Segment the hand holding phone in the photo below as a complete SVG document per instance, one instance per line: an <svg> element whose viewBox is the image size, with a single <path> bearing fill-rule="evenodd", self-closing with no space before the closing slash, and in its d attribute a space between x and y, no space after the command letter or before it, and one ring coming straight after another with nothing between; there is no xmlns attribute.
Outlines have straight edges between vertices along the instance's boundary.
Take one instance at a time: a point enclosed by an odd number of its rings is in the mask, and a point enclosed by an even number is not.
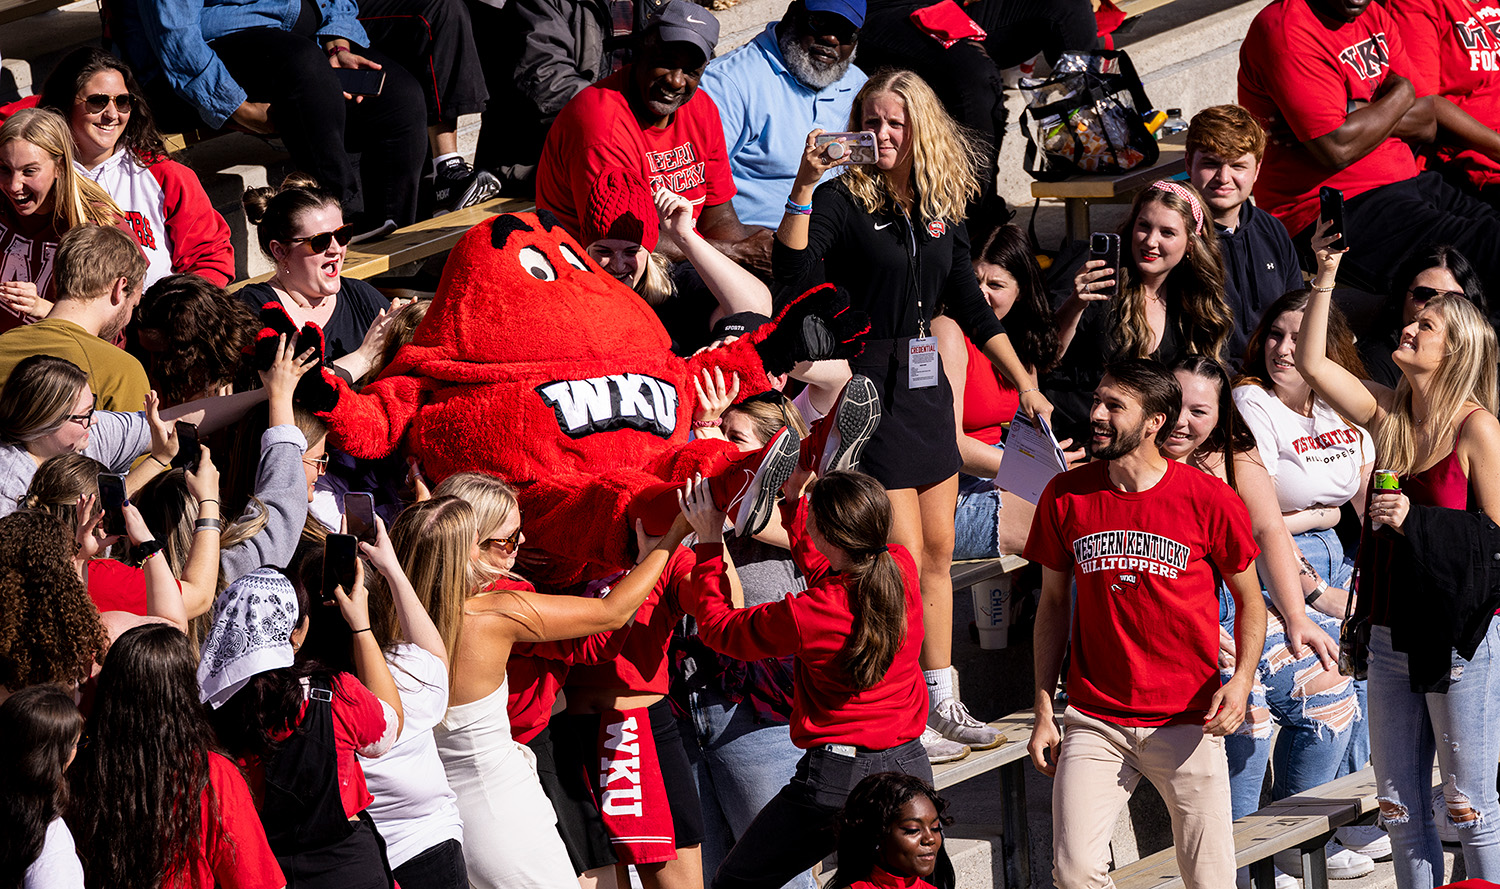
<svg viewBox="0 0 1500 889"><path fill-rule="evenodd" d="M815 138L816 144L823 148L824 155L831 161L849 164L858 164L871 165L877 163L876 137L872 131L856 132L822 133Z"/></svg>
<svg viewBox="0 0 1500 889"><path fill-rule="evenodd" d="M344 495L344 512L347 534L354 537L358 542L375 545L377 533L374 508L373 495L368 493L350 492Z"/></svg>
<svg viewBox="0 0 1500 889"><path fill-rule="evenodd" d="M324 604L335 604L337 600L334 591L336 587L342 587L346 594L351 594L354 587L356 576L357 540L352 534L328 534L325 543L320 601Z"/></svg>
<svg viewBox="0 0 1500 889"><path fill-rule="evenodd" d="M334 73L344 91L352 96L377 96L381 94L386 76L383 70L364 68L335 68Z"/></svg>
<svg viewBox="0 0 1500 889"><path fill-rule="evenodd" d="M201 455L201 444L198 434L198 428L195 424L178 420L175 424L175 431L177 442L177 451L170 464L174 468L183 468L190 472L197 472Z"/></svg>
<svg viewBox="0 0 1500 889"><path fill-rule="evenodd" d="M1336 252L1346 249L1344 218L1344 195L1340 189L1324 186L1319 190L1320 220L1331 222L1326 235L1337 235L1337 239L1329 244L1329 249Z"/></svg>
<svg viewBox="0 0 1500 889"><path fill-rule="evenodd" d="M1121 241L1118 233L1108 232L1095 232L1091 234L1089 262L1100 261L1105 264L1092 270L1085 270L1079 279L1088 278L1082 291L1088 297L1111 299L1118 295L1121 260Z"/></svg>
<svg viewBox="0 0 1500 889"><path fill-rule="evenodd" d="M124 508L127 500L124 475L111 473L99 473L98 478L100 504L103 509L101 527L107 536L122 536L126 534Z"/></svg>

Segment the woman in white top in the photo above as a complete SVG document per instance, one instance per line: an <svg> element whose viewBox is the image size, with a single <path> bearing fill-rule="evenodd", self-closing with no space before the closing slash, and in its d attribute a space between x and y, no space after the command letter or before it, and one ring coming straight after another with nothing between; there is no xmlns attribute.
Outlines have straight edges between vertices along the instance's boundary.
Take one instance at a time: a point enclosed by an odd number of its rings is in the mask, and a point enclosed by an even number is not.
<svg viewBox="0 0 1500 889"><path fill-rule="evenodd" d="M6 767L0 770L0 884L35 889L83 889L83 873L71 835L61 816L68 792L64 773L74 758L84 722L71 696L56 685L37 685L18 691L0 704L0 760Z"/></svg>
<svg viewBox="0 0 1500 889"><path fill-rule="evenodd" d="M1289 293L1268 307L1246 350L1244 373L1233 392L1236 406L1256 440L1262 461L1273 480L1281 512L1296 545L1308 588L1302 615L1277 613L1284 624L1286 642L1294 657L1274 671L1262 669L1268 696L1291 694L1285 707L1315 715L1319 694L1330 694L1339 677L1311 668L1315 661L1304 646L1315 639L1320 648L1337 639L1352 576L1352 553L1347 557L1335 529L1345 503L1363 511L1365 484L1373 467L1375 449L1368 431L1342 417L1311 388L1294 366L1294 350L1308 296L1307 292ZM1330 874L1349 879L1369 873L1374 867L1361 850L1382 858L1388 840L1378 830L1340 829L1339 838L1346 849L1330 849ZM1325 781L1364 767L1369 758L1368 726L1365 721L1365 683L1355 683L1361 716L1352 728L1343 757ZM1335 309L1328 339L1328 357L1361 379L1365 374L1347 324ZM1316 742L1302 756L1319 758L1328 751ZM1329 731L1328 744L1340 739L1341 732Z"/></svg>

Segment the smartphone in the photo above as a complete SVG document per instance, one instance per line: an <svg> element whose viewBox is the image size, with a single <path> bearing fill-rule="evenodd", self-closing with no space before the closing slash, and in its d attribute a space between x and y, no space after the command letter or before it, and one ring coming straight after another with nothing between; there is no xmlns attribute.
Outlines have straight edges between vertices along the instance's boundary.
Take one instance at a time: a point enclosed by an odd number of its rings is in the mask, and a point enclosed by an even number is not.
<svg viewBox="0 0 1500 889"><path fill-rule="evenodd" d="M303 326L298 335L295 354L299 356L308 350L312 349L316 360L321 363L324 357L323 352L323 339L312 324L308 323Z"/></svg>
<svg viewBox="0 0 1500 889"><path fill-rule="evenodd" d="M381 94L385 78L384 70L360 68L358 69L336 68L334 72L342 87L343 91L355 96L377 96Z"/></svg>
<svg viewBox="0 0 1500 889"><path fill-rule="evenodd" d="M377 532L374 509L373 495L369 493L351 492L344 494L343 502L348 534L361 542L373 545L376 540Z"/></svg>
<svg viewBox="0 0 1500 889"><path fill-rule="evenodd" d="M859 132L825 133L816 137L815 144L819 146L825 146L825 155L833 160L842 160L847 157L847 163L871 165L877 163L877 154L874 133L869 131Z"/></svg>
<svg viewBox="0 0 1500 889"><path fill-rule="evenodd" d="M198 434L198 428L195 424L183 421L176 421L175 428L178 445L177 453L173 458L170 465L174 468L183 468L190 472L197 472L201 454L201 445Z"/></svg>
<svg viewBox="0 0 1500 889"><path fill-rule="evenodd" d="M336 602L334 591L335 587L342 587L347 594L352 590L355 578L357 551L357 539L351 534L329 534L326 538L323 564L321 598L323 604Z"/></svg>
<svg viewBox="0 0 1500 889"><path fill-rule="evenodd" d="M126 531L123 510L127 500L124 474L100 473L98 477L99 501L104 511L101 526L106 535L115 536L125 535Z"/></svg>
<svg viewBox="0 0 1500 889"><path fill-rule="evenodd" d="M1332 224L1329 233L1338 235L1337 239L1330 244L1330 250L1343 250L1346 246L1344 223L1344 195L1340 189L1325 186L1320 189L1319 195L1320 209L1320 221L1331 220Z"/></svg>
<svg viewBox="0 0 1500 889"><path fill-rule="evenodd" d="M1095 232L1091 234L1089 260L1101 260L1105 262L1105 267L1113 271L1114 282L1106 287L1101 287L1094 292L1113 298L1118 295L1118 286L1121 262L1121 241L1118 233L1106 232Z"/></svg>

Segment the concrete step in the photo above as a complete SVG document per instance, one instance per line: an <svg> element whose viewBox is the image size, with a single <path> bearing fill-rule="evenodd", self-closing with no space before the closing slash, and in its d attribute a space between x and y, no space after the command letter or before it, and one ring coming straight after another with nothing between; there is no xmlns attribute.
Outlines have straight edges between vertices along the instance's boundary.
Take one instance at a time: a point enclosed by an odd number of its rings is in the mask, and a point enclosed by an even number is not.
<svg viewBox="0 0 1500 889"><path fill-rule="evenodd" d="M65 6L11 23L0 29L0 100L1 104L39 92L45 79L60 58L76 46L101 41L102 29L97 0L78 0Z"/></svg>

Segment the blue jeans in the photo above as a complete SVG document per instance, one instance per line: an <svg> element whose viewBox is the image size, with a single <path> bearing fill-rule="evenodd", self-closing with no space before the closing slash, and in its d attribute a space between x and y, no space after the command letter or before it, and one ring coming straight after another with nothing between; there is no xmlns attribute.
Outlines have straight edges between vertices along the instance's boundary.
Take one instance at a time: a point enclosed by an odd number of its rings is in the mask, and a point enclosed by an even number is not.
<svg viewBox="0 0 1500 889"><path fill-rule="evenodd" d="M1267 764L1274 762L1272 799L1281 799L1312 788L1350 772L1349 748L1357 743L1362 751L1369 745L1356 683L1346 678L1326 690L1308 692L1306 683L1322 675L1318 659L1311 651L1297 659L1286 647L1284 624L1274 610L1268 612L1266 637L1244 724L1224 741L1229 764L1233 817L1237 819L1258 810ZM1309 562L1332 587L1347 587L1352 569L1344 560L1342 549L1333 531L1316 531L1294 537ZM1340 621L1306 606L1305 614L1337 641ZM1221 585L1221 623L1233 636L1234 602L1226 588ZM1272 721L1282 728L1272 750Z"/></svg>
<svg viewBox="0 0 1500 889"><path fill-rule="evenodd" d="M959 493L955 513L955 543L953 556L955 560L998 558L1000 554L998 544L999 516L1002 505L1000 491L994 487L993 480L959 473ZM1003 451L1003 443L993 446Z"/></svg>
<svg viewBox="0 0 1500 889"><path fill-rule="evenodd" d="M1488 632L1470 661L1453 652L1451 683L1446 693L1413 693L1410 688L1406 654L1392 650L1389 628L1372 627L1369 672L1371 711L1370 734L1382 817L1392 841L1397 889L1430 889L1444 874L1442 849L1429 809L1432 768L1435 756L1442 777L1442 791L1451 816L1453 808L1472 810L1478 819L1452 822L1459 830L1468 878L1500 882L1500 802L1496 789L1496 765L1500 758L1500 732L1495 731L1495 721L1500 718L1500 664L1493 663L1500 650L1500 620L1492 619Z"/></svg>
<svg viewBox="0 0 1500 889"><path fill-rule="evenodd" d="M693 767L704 819L702 851L705 885L710 884L720 864L763 807L790 781L804 752L792 744L787 724L756 724L752 705L731 703L721 692L707 690L689 694L690 719L679 719L684 745ZM816 884L810 872L802 872L785 885L791 889L815 889Z"/></svg>

